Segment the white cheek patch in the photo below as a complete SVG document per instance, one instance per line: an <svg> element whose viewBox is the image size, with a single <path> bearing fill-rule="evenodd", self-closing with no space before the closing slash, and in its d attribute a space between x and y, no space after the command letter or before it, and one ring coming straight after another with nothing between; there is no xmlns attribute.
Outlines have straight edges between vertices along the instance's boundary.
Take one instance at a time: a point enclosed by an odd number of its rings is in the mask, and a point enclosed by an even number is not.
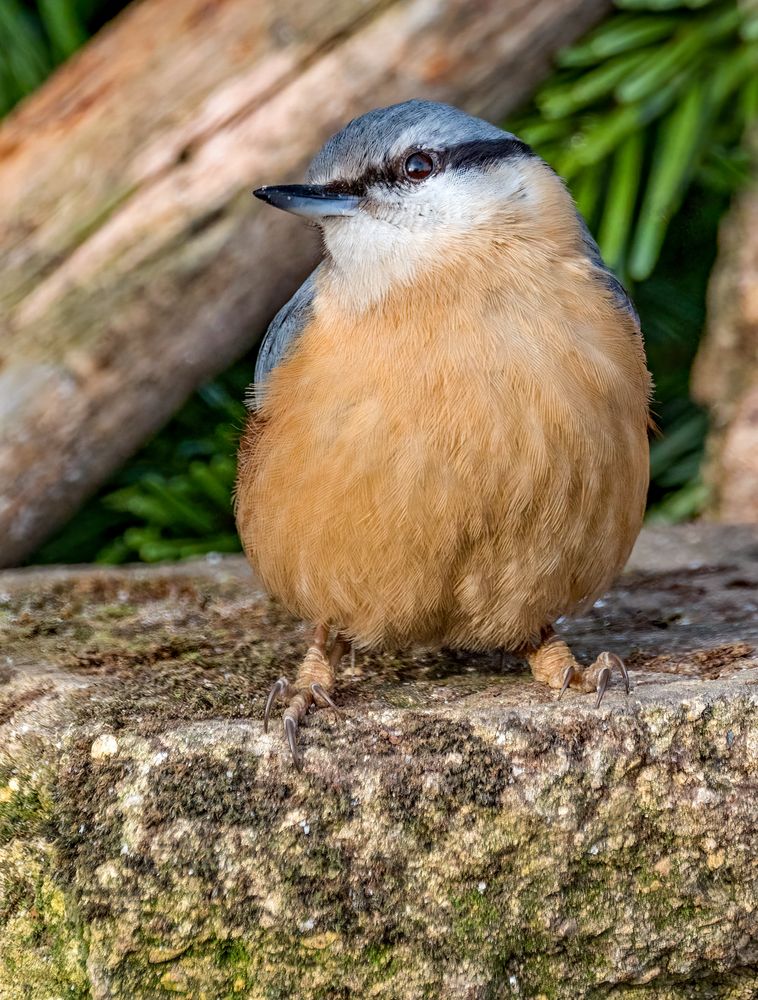
<svg viewBox="0 0 758 1000"><path fill-rule="evenodd" d="M433 232L412 229L362 213L347 220L325 220L324 239L335 266L332 271L333 286L346 310L361 311L382 298L396 285L411 283L436 241Z"/></svg>
<svg viewBox="0 0 758 1000"><path fill-rule="evenodd" d="M445 243L456 241L510 212L529 214L534 198L529 175L533 165L527 159L515 158L484 169L451 169L418 184L396 189L378 186L370 192L367 208L351 218L326 219L323 224L324 240L335 266L336 288L345 306L360 311L383 297L394 285L411 283L416 275L436 260Z"/></svg>
<svg viewBox="0 0 758 1000"><path fill-rule="evenodd" d="M416 210L422 223L428 217L451 234L464 233L477 226L485 225L517 202L521 203L529 199L529 168L522 159L504 161L500 166L492 166L487 169L448 170L409 190L402 198L403 214L410 219Z"/></svg>

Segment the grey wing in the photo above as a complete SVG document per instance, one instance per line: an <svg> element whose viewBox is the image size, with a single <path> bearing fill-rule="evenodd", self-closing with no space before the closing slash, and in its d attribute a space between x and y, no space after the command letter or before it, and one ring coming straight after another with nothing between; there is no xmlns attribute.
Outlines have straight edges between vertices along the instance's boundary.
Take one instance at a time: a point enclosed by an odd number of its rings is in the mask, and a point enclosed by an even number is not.
<svg viewBox="0 0 758 1000"><path fill-rule="evenodd" d="M261 344L255 366L254 383L248 391L248 404L255 408L259 405L265 391L265 385L271 372L279 365L287 353L299 338L312 316L316 277L321 265L319 265L275 316L268 328Z"/></svg>
<svg viewBox="0 0 758 1000"><path fill-rule="evenodd" d="M635 322L639 332L640 324L639 316L631 299L621 282L606 264L603 259L598 246L590 232L585 221L577 211L578 217L581 225L583 240L587 255L599 272L603 282L612 294L619 308L630 314Z"/></svg>

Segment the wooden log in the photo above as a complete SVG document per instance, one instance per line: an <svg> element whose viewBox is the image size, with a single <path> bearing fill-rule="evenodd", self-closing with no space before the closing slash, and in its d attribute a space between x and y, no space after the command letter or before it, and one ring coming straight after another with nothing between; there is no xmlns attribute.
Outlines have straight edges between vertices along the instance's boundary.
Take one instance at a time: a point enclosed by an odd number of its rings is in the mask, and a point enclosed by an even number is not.
<svg viewBox="0 0 758 1000"><path fill-rule="evenodd" d="M704 467L704 479L710 491L709 515L724 522L741 523L758 523L758 185L754 185L740 194L721 226L718 258L709 287L707 329L693 368L692 387L695 398L709 408L712 420L707 446L707 460Z"/></svg>
<svg viewBox="0 0 758 1000"><path fill-rule="evenodd" d="M450 0L146 0L130 8L0 127L0 538L0 566L22 561L207 378L221 370L255 343L270 316L298 284L318 254L315 240L298 221L262 209L249 194L258 184L297 178L324 139L350 118L370 108L414 96L445 100L497 120L520 101L547 71L551 54L589 28L610 6L608 0L515 0L511 3Z"/></svg>

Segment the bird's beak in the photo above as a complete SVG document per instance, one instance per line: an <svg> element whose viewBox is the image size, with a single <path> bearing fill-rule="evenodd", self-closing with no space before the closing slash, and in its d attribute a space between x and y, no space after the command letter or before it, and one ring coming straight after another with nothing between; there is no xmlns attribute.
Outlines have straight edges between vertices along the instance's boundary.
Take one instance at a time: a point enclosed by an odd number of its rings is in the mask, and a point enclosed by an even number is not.
<svg viewBox="0 0 758 1000"><path fill-rule="evenodd" d="M362 199L354 195L339 193L319 185L280 185L262 187L252 192L255 196L273 206L303 217L316 220L331 217L355 215Z"/></svg>

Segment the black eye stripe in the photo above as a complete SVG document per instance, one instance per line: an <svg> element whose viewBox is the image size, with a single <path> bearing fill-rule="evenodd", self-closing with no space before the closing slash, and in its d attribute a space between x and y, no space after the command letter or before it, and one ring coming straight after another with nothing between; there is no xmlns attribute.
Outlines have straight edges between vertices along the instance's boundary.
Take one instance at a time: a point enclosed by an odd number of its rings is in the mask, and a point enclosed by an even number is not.
<svg viewBox="0 0 758 1000"><path fill-rule="evenodd" d="M500 139L462 143L448 148L443 155L447 165L459 168L476 168L501 160L532 157L536 155L528 144L514 137L504 136Z"/></svg>
<svg viewBox="0 0 758 1000"><path fill-rule="evenodd" d="M478 140L454 145L441 150L428 149L428 154L434 156L436 163L435 173L440 173L451 167L457 169L476 169L505 159L532 157L536 155L528 144L514 137L505 136L492 140ZM336 179L325 186L327 190L364 197L372 186L379 184L389 186L409 183L403 173L403 167L408 157L415 153L427 153L422 147L408 149L404 153L381 166L368 167L360 176L350 179Z"/></svg>

